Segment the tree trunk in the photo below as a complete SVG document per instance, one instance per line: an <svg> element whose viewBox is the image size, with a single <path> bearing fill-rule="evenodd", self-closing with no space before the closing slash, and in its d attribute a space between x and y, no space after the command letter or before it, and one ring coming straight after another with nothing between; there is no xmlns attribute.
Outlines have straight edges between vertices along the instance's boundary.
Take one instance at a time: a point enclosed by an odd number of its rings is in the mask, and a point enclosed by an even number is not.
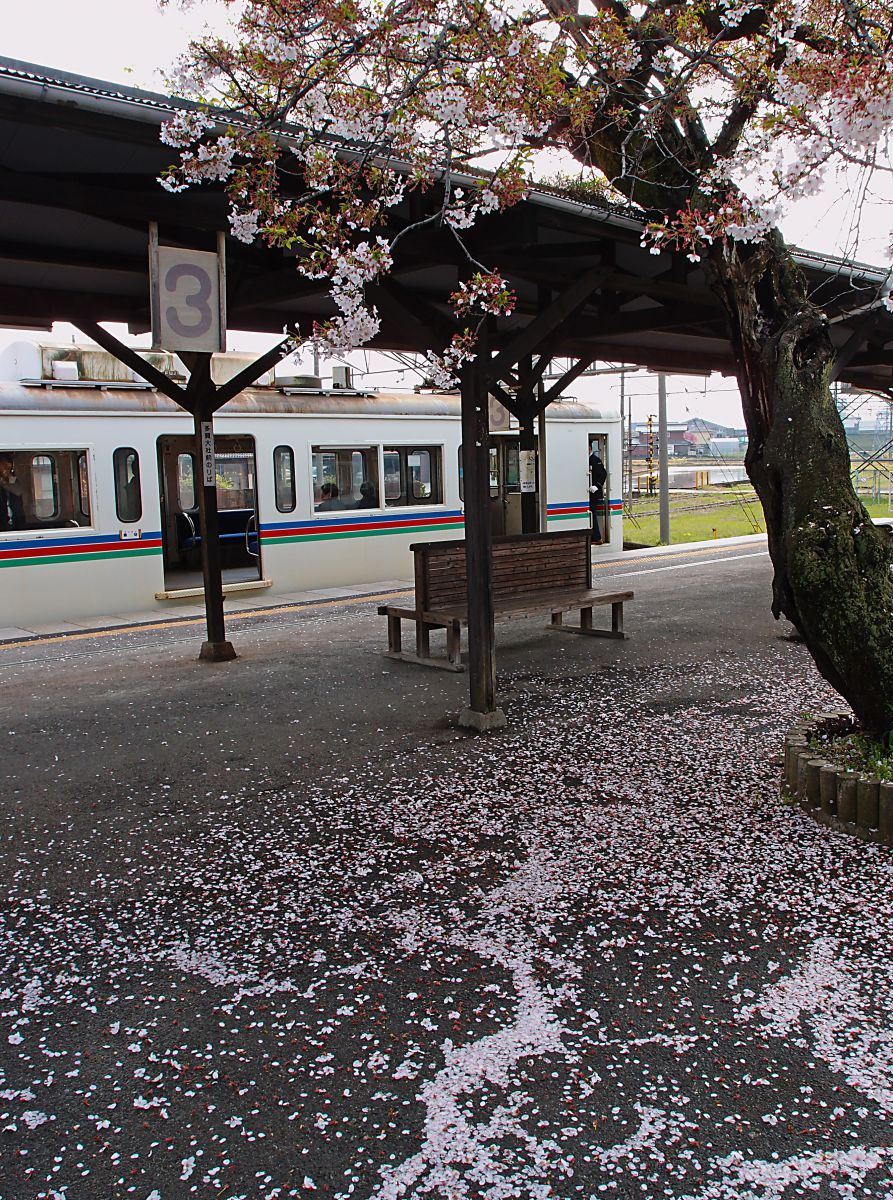
<svg viewBox="0 0 893 1200"><path fill-rule="evenodd" d="M893 541L886 529L874 526L851 486L849 447L828 385L834 353L824 315L808 299L805 280L776 232L758 244L716 243L709 265L728 317L749 440L746 467L764 509L771 559L774 567L773 614L784 614L799 630L822 675L847 700L865 729L878 734L893 730L893 586L890 575Z"/></svg>

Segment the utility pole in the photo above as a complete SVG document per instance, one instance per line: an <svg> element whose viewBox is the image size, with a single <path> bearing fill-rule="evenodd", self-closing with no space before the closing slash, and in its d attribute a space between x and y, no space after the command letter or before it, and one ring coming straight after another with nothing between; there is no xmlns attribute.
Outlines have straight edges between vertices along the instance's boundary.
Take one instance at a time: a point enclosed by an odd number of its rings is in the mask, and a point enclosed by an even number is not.
<svg viewBox="0 0 893 1200"><path fill-rule="evenodd" d="M666 374L658 373L658 427L659 445L658 449L659 477L659 542L667 546L670 542L669 485L668 452Z"/></svg>
<svg viewBox="0 0 893 1200"><path fill-rule="evenodd" d="M647 469L647 476L646 483L648 496L653 495L655 489L654 458L653 454L654 448L654 441L653 414L649 413L647 417L647 455L646 459Z"/></svg>
<svg viewBox="0 0 893 1200"><path fill-rule="evenodd" d="M622 507L627 497L624 495L626 483L626 463L627 457L625 451L625 430L626 426L625 413L625 369L621 366L620 377L620 399L621 461L621 501Z"/></svg>

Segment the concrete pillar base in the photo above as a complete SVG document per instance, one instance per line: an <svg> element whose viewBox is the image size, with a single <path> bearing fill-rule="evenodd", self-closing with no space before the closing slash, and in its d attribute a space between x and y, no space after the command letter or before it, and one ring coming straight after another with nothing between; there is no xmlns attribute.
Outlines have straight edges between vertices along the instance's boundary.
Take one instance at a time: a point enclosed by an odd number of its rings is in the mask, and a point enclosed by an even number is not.
<svg viewBox="0 0 893 1200"><path fill-rule="evenodd" d="M461 727L469 728L481 733L507 727L507 720L502 710L497 708L489 712L480 712L467 707L460 715L458 723Z"/></svg>
<svg viewBox="0 0 893 1200"><path fill-rule="evenodd" d="M232 645L229 641L216 642L204 641L200 651L199 659L203 661L216 662L232 661L237 655Z"/></svg>

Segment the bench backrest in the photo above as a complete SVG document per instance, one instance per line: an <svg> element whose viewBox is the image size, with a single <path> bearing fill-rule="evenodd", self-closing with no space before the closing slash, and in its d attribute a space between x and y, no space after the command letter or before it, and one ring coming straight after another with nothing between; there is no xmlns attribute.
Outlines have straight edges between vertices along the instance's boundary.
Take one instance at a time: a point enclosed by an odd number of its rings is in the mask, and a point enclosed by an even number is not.
<svg viewBox="0 0 893 1200"><path fill-rule="evenodd" d="M522 595L569 590L579 591L591 589L591 532L587 530L571 530L562 532L495 537L492 544L493 600L498 601ZM439 607L465 604L467 597L465 543L462 539L414 544L410 547L415 556L415 597L417 609L431 611Z"/></svg>

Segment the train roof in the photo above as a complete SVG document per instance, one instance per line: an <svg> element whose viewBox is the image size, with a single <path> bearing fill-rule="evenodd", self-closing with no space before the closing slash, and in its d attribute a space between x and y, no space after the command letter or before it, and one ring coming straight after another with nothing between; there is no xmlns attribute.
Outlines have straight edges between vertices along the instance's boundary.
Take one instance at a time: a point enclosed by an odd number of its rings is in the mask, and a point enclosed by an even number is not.
<svg viewBox="0 0 893 1200"><path fill-rule="evenodd" d="M323 390L270 386L246 389L219 410L218 416L363 417L441 417L459 419L462 413L459 393ZM0 383L0 412L11 414L120 416L135 415L169 415L191 420L190 415L168 398L148 385L111 385L101 382L59 383L43 380ZM547 420L617 421L620 413L605 406L596 406L577 399L561 399L550 404L546 410ZM496 421L490 421L496 433L500 429Z"/></svg>

